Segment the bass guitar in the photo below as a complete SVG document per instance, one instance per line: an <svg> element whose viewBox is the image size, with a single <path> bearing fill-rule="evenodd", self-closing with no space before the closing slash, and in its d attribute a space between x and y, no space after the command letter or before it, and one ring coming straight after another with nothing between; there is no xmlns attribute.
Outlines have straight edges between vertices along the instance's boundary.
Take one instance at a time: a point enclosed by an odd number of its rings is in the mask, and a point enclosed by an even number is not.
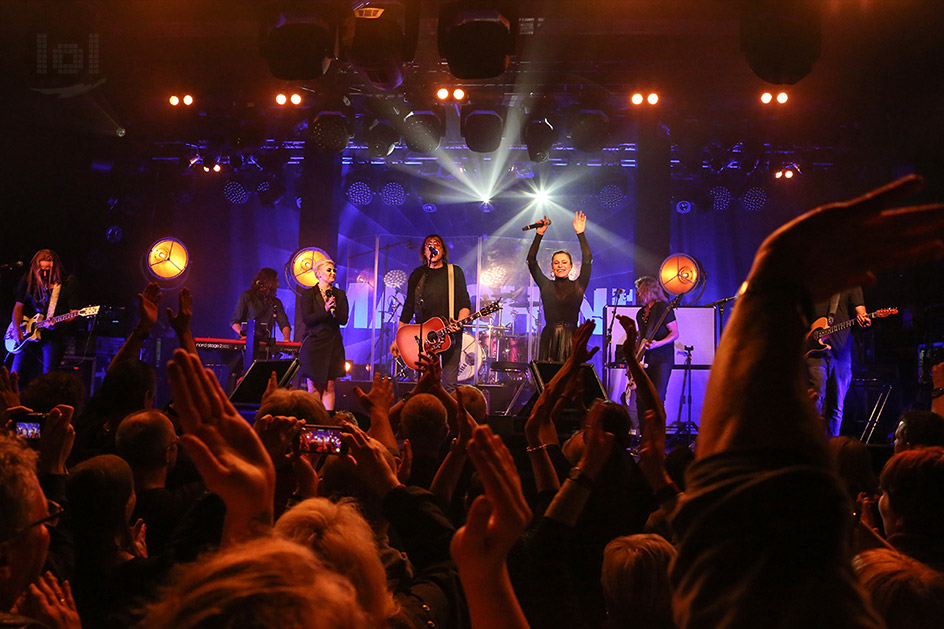
<svg viewBox="0 0 944 629"><path fill-rule="evenodd" d="M829 326L827 317L820 317L814 321L806 338L806 356L809 357L819 355L832 348L825 340L828 336L836 332L849 328L857 323L858 319L854 318ZM887 317L898 313L898 308L884 308L865 315L871 319Z"/></svg>
<svg viewBox="0 0 944 629"><path fill-rule="evenodd" d="M404 325L396 332L396 345L399 353L404 362L409 368L417 369L420 353L431 355L447 350L452 344L450 334L460 331L462 327L479 318L490 315L502 309L501 301L495 301L477 312L450 324L444 319L440 317L433 317L421 324Z"/></svg>
<svg viewBox="0 0 944 629"><path fill-rule="evenodd" d="M648 336L637 339L635 355L637 360L644 369L647 365L643 362L643 358L656 333L662 326L668 314L679 305L684 293L675 296L670 302L657 321L654 326L648 326ZM636 388L636 383L630 371L627 366L627 383L625 395L628 398L631 392Z"/></svg>
<svg viewBox="0 0 944 629"><path fill-rule="evenodd" d="M4 345L7 352L13 354L19 354L29 343L40 340L42 330L51 329L60 324L81 317L92 317L98 314L101 306L90 306L80 310L45 319L43 314L38 313L30 317L24 316L18 325L23 332L23 341L18 340L14 322L10 323L4 335Z"/></svg>

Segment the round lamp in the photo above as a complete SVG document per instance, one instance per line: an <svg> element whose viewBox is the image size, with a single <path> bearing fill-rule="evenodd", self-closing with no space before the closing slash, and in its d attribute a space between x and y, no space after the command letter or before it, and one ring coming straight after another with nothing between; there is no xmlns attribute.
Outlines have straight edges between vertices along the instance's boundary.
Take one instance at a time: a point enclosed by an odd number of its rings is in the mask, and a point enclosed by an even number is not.
<svg viewBox="0 0 944 629"><path fill-rule="evenodd" d="M694 289L703 278L703 273L699 264L693 257L685 254L673 254L666 258L660 267L659 276L660 283L667 291L676 295L688 293Z"/></svg>
<svg viewBox="0 0 944 629"><path fill-rule="evenodd" d="M165 237L152 244L148 251L146 259L146 267L149 274L155 279L166 281L178 279L185 273L189 265L189 253L185 245L178 239L171 237Z"/></svg>
<svg viewBox="0 0 944 629"><path fill-rule="evenodd" d="M331 258L326 252L316 247L308 247L300 249L293 254L287 266L288 275L296 285L306 288L310 288L316 285L318 281L314 271L316 264L322 260Z"/></svg>

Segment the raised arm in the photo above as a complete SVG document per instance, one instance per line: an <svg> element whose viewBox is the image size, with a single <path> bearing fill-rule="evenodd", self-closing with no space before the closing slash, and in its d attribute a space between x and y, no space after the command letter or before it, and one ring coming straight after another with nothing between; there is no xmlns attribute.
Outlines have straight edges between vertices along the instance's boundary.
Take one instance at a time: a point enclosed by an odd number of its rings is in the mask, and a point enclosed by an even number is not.
<svg viewBox="0 0 944 629"><path fill-rule="evenodd" d="M194 355L198 355L190 325L192 318L192 311L193 301L192 296L188 288L184 287L179 293L178 298L178 309L176 313L170 308L166 309L167 318L177 337L181 348Z"/></svg>
<svg viewBox="0 0 944 629"><path fill-rule="evenodd" d="M162 294L161 290L157 283L150 282L142 292L137 295L138 311L138 321L132 332L110 362L108 370L118 363L138 358L142 347L150 335L151 330L156 322L158 314L158 307Z"/></svg>
<svg viewBox="0 0 944 629"><path fill-rule="evenodd" d="M585 289L587 287L591 273L592 261L592 254L585 234L586 220L586 216L583 212L577 211L573 222L575 231L577 235L581 251L581 270L577 280L578 284Z"/></svg>
<svg viewBox="0 0 944 629"><path fill-rule="evenodd" d="M551 221L545 216L543 226L536 229L535 235L527 255L527 264L532 277L537 285L539 286L550 281L542 272L537 261L537 257L543 237Z"/></svg>

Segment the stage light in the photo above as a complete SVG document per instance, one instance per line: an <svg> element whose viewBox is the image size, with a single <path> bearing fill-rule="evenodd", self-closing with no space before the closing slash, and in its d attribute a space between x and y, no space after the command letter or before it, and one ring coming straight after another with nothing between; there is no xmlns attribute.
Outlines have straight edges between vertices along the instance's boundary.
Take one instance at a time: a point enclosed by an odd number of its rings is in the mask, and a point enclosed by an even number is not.
<svg viewBox="0 0 944 629"><path fill-rule="evenodd" d="M217 163L213 165L212 169L214 173L218 173L222 171L222 166L218 163Z"/></svg>
<svg viewBox="0 0 944 629"><path fill-rule="evenodd" d="M177 95L173 95L169 97L169 103L170 105L175 107L179 105L180 103L180 99Z"/></svg>
<svg viewBox="0 0 944 629"><path fill-rule="evenodd" d="M480 201L479 206L480 210L484 213L491 213L493 206L490 201Z"/></svg>
<svg viewBox="0 0 944 629"><path fill-rule="evenodd" d="M432 203L424 203L422 207L425 213L435 213L438 209L437 205Z"/></svg>
<svg viewBox="0 0 944 629"><path fill-rule="evenodd" d="M374 188L376 181L371 171L361 168L347 173L346 180L345 193L350 203L357 207L366 207L372 202L374 194Z"/></svg>
<svg viewBox="0 0 944 629"><path fill-rule="evenodd" d="M242 205L248 202L250 198L250 193L244 184L239 180L234 178L228 180L224 183L223 190L224 195L228 202L233 205Z"/></svg>
<svg viewBox="0 0 944 629"><path fill-rule="evenodd" d="M773 98L772 94L769 92L764 92L760 97L760 101L764 104L768 104L772 102Z"/></svg>
<svg viewBox="0 0 944 629"><path fill-rule="evenodd" d="M628 191L627 180L621 169L613 168L601 169L601 172L594 182L597 192L597 201L601 208L606 209L615 210L620 209L625 206L628 200Z"/></svg>
<svg viewBox="0 0 944 629"><path fill-rule="evenodd" d="M640 93L634 93L631 98L631 103L634 105L641 105L644 101L644 96Z"/></svg>
<svg viewBox="0 0 944 629"><path fill-rule="evenodd" d="M288 102L288 99L286 95L282 93L280 93L275 96L275 101L278 105L283 106Z"/></svg>
<svg viewBox="0 0 944 629"><path fill-rule="evenodd" d="M454 101L460 101L465 99L466 94L464 90L460 88L455 88L452 93Z"/></svg>
<svg viewBox="0 0 944 629"><path fill-rule="evenodd" d="M284 195L286 191L284 184L277 180L264 180L259 183L256 191L260 204L264 207L274 208L276 204Z"/></svg>
<svg viewBox="0 0 944 629"><path fill-rule="evenodd" d="M312 118L308 125L308 138L312 143L315 149L323 153L340 153L344 151L352 137L351 129L345 116L339 112L332 111L328 112L320 112Z"/></svg>
<svg viewBox="0 0 944 629"><path fill-rule="evenodd" d="M610 134L610 121L606 114L599 110L581 110L571 117L569 128L569 134L574 148L579 151L589 153L601 151L607 144Z"/></svg>
<svg viewBox="0 0 944 629"><path fill-rule="evenodd" d="M400 290L406 286L408 279L407 273L403 270L399 269L394 269L387 272L384 276L384 283L385 287Z"/></svg>
<svg viewBox="0 0 944 629"><path fill-rule="evenodd" d="M444 87L438 89L436 93L436 97L440 100L444 100L448 99L449 95L449 90Z"/></svg>
<svg viewBox="0 0 944 629"><path fill-rule="evenodd" d="M417 111L409 114L404 120L404 139L410 151L420 153L432 153L439 148L445 128L442 118L430 111Z"/></svg>
<svg viewBox="0 0 944 629"><path fill-rule="evenodd" d="M293 286L306 288L310 288L318 284L318 280L314 272L314 268L316 263L322 260L331 258L327 253L320 249L315 247L308 247L297 250L292 256L286 265L285 270L286 277L289 279Z"/></svg>
<svg viewBox="0 0 944 629"><path fill-rule="evenodd" d="M784 178L789 179L793 178L794 176L794 171L788 169L784 171Z"/></svg>
<svg viewBox="0 0 944 629"><path fill-rule="evenodd" d="M474 3L461 0L444 0L440 5L438 24L438 47L440 56L446 59L451 75L461 79L481 79L498 77L507 69L511 55L514 51L518 23L515 0L480 0Z"/></svg>
<svg viewBox="0 0 944 629"><path fill-rule="evenodd" d="M779 92L776 98L777 102L781 104L785 104L788 100L788 94L785 92Z"/></svg>
<svg viewBox="0 0 944 629"><path fill-rule="evenodd" d="M147 271L151 278L161 281L168 281L178 279L187 271L189 264L189 253L185 245L178 239L171 237L165 237L154 242L150 247L145 257L145 263Z"/></svg>
<svg viewBox="0 0 944 629"><path fill-rule="evenodd" d="M764 188L758 186L754 186L745 191L741 198L741 204L746 211L753 212L761 210L766 204L768 196Z"/></svg>
<svg viewBox="0 0 944 629"><path fill-rule="evenodd" d="M691 201L683 199L678 201L675 205L675 209L677 213L682 214L687 214L691 212L693 208L693 205Z"/></svg>
<svg viewBox="0 0 944 629"><path fill-rule="evenodd" d="M106 231L106 240L112 243L116 243L122 240L123 236L123 229L118 225L111 225Z"/></svg>
<svg viewBox="0 0 944 629"><path fill-rule="evenodd" d="M532 195L535 204L541 207L545 206L550 200L550 195L548 191L543 188L537 188Z"/></svg>
<svg viewBox="0 0 944 629"><path fill-rule="evenodd" d="M261 43L261 52L267 61L272 75L279 79L290 81L312 80L321 77L327 70L331 61L337 54L337 27L339 18L337 4L329 0L314 0L307 2L296 0L277 0L268 4L262 16Z"/></svg>
<svg viewBox="0 0 944 629"><path fill-rule="evenodd" d="M388 180L382 184L380 193L382 201L389 206L396 207L400 207L405 204L407 196L406 188L402 182L395 180Z"/></svg>
<svg viewBox="0 0 944 629"><path fill-rule="evenodd" d="M776 84L794 84L810 73L821 52L822 11L819 0L794 0L788 3L781 0L753 0L742 4L740 20L740 45L748 64L756 76L769 83Z"/></svg>
<svg viewBox="0 0 944 629"><path fill-rule="evenodd" d="M659 97L657 93L650 93L647 97L647 102L651 105L656 105L659 101Z"/></svg>
<svg viewBox="0 0 944 629"><path fill-rule="evenodd" d="M528 150L529 159L533 162L538 163L544 162L548 160L553 145L557 138L558 133L550 122L545 118L531 120L527 124L524 131L524 140Z"/></svg>
<svg viewBox="0 0 944 629"><path fill-rule="evenodd" d="M712 208L716 211L726 211L734 199L734 198L729 189L724 186L719 185L712 187L709 191L709 193L712 198Z"/></svg>
<svg viewBox="0 0 944 629"><path fill-rule="evenodd" d="M460 129L468 147L471 151L479 153L489 153L498 149L501 144L503 133L503 126L504 122L500 114L492 110L464 110L461 120Z"/></svg>
<svg viewBox="0 0 944 629"><path fill-rule="evenodd" d="M188 94L183 97L182 101L185 106L191 106L194 102L194 98L190 95Z"/></svg>
<svg viewBox="0 0 944 629"><path fill-rule="evenodd" d="M375 120L369 128L366 134L366 140L368 147L368 153L371 158L383 158L389 156L394 150L400 140L400 136L391 124L381 120Z"/></svg>
<svg viewBox="0 0 944 629"><path fill-rule="evenodd" d="M784 173L784 171L783 170L779 170L774 173L774 177L777 179L781 179L783 177Z"/></svg>
<svg viewBox="0 0 944 629"><path fill-rule="evenodd" d="M354 9L353 37L343 35L342 40L347 46L345 51L346 57L365 82L379 90L391 92L403 83L403 63L413 60L418 39L420 4L419 0L373 0Z"/></svg>
<svg viewBox="0 0 944 629"><path fill-rule="evenodd" d="M490 288L500 288L508 274L506 267L498 263L497 265L484 269L480 276L481 283Z"/></svg>
<svg viewBox="0 0 944 629"><path fill-rule="evenodd" d="M296 106L301 104L302 100L302 96L301 95L297 93L293 93L290 98L291 103Z"/></svg>
<svg viewBox="0 0 944 629"><path fill-rule="evenodd" d="M705 275L699 263L694 257L684 254L675 254L666 258L660 266L659 275L660 284L669 292L675 295L687 294L695 289L704 279Z"/></svg>

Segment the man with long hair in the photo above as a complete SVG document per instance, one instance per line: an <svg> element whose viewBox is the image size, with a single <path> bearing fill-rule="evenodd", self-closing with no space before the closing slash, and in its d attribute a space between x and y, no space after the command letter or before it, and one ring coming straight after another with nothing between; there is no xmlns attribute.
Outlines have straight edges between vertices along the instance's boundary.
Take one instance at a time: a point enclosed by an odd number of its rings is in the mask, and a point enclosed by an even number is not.
<svg viewBox="0 0 944 629"><path fill-rule="evenodd" d="M41 249L32 257L28 273L17 284L12 320L18 324L27 318L40 314L46 319L78 310L77 289L75 278L66 275L58 255L50 249ZM60 327L43 330L37 342L29 343L13 358L12 371L18 372L22 382L32 376L40 364L42 373L47 373L59 367L64 351L64 329ZM16 325L17 342L23 342L24 336L22 328Z"/></svg>
<svg viewBox="0 0 944 629"><path fill-rule="evenodd" d="M257 322L257 334L266 337L273 335L276 326L281 330L284 340L291 341L291 330L290 323L283 304L276 294L276 290L279 286L279 276L276 270L265 266L257 272L249 288L241 294L233 314L231 326L235 333L241 337L245 335L242 325L248 321L253 320Z"/></svg>

